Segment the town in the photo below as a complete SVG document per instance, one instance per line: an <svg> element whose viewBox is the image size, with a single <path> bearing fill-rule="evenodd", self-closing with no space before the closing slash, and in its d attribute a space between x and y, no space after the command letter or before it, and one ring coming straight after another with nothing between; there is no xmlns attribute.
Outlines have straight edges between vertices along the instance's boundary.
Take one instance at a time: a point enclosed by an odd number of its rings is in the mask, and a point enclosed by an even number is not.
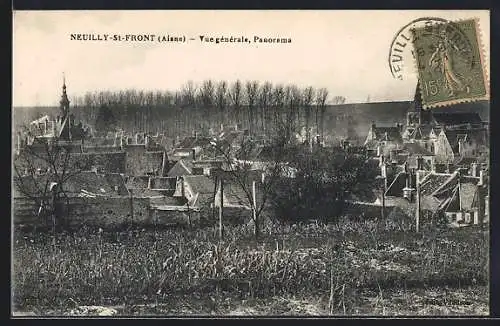
<svg viewBox="0 0 500 326"><path fill-rule="evenodd" d="M59 212L57 224L74 225L90 224L105 227L114 227L127 224L152 225L193 225L197 223L218 224L218 218L239 223L255 222L257 211L269 211L272 205L263 202L267 194L264 188L265 180L275 178L273 167L280 166L279 178L293 179L297 171L271 143L276 134L253 131L259 123L250 119L246 129L239 123L213 124L208 128L193 128L190 136L167 136L160 128L155 132L126 132L122 130L105 130L98 135L76 118L68 98L66 82L64 80L58 116L42 115L16 134L15 167L13 195L15 224L44 227L53 223L55 211ZM367 218L378 218L393 215L415 219L417 225L444 216L449 227L484 224L488 222L489 181L489 154L488 123L477 113L463 108L475 103L460 104L462 111L436 111L422 109L419 86L417 86L414 100L408 103L405 120L388 124L383 121L373 121L364 133L349 127L342 137L326 137L324 116L326 96L318 92L317 108L313 109L312 88L304 92L306 100L301 103L304 107L305 119L298 118L295 128L284 126L284 132L289 134L282 144L282 149L291 143L310 151L338 147L350 151L361 150L367 154L365 164L375 168L379 182L370 194L361 199L354 195L346 199L342 209L343 215L361 215ZM257 84L248 83L247 90L256 97ZM316 126L312 122L312 112L316 110ZM263 91L271 92L271 86L264 84ZM59 192L58 199L49 200L55 192ZM300 115L300 110L292 114Z"/></svg>

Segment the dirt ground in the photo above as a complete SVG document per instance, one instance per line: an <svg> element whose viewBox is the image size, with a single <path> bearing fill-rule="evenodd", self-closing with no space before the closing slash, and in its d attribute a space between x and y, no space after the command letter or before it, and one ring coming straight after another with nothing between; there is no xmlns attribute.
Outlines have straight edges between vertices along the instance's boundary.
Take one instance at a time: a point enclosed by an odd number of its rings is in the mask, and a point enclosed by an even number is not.
<svg viewBox="0 0 500 326"><path fill-rule="evenodd" d="M338 304L330 309L327 296L306 298L274 297L266 299L235 299L228 297L222 300L192 296L180 297L173 297L164 302L130 306L115 306L111 307L93 306L82 306L62 311L28 311L12 313L14 317L55 316L69 316L74 317L97 316L105 317L116 316L163 316L167 317L178 316L311 316L402 316L487 316L489 312L488 291L487 287L470 287L461 289L436 288L430 289L413 289L395 292L379 293L367 292L362 294L357 302L347 311L343 310L342 304Z"/></svg>

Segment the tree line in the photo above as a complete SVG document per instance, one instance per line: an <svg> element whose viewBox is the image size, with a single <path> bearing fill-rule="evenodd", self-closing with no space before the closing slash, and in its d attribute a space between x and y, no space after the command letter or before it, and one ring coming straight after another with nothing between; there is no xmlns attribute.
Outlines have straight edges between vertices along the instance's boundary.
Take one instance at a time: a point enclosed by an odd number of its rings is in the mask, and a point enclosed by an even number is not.
<svg viewBox="0 0 500 326"><path fill-rule="evenodd" d="M293 84L274 84L270 82L246 81L237 80L232 83L208 79L197 84L189 80L178 91L147 91L132 89L113 91L101 91L89 92L73 99L74 111L78 117L100 131L119 129L131 132L152 132L161 131L172 137L185 135L197 131L219 130L221 124L225 126L237 124L251 133L272 136L278 126L286 125L288 130L295 130L305 126L309 140L311 130L324 138L325 110L329 104L341 104L345 102L345 96L331 96L326 88L300 87ZM113 116L105 123L98 123L103 110L107 111L106 116Z"/></svg>

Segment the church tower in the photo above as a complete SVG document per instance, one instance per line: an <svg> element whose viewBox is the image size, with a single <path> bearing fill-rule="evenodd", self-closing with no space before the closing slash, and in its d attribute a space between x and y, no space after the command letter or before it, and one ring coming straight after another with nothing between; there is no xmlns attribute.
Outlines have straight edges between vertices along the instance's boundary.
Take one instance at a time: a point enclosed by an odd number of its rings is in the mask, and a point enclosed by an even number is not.
<svg viewBox="0 0 500 326"><path fill-rule="evenodd" d="M65 79L64 73L63 75L63 80L62 93L60 103L61 116L61 120L64 120L68 115L69 117L69 108L70 102L67 95Z"/></svg>
<svg viewBox="0 0 500 326"><path fill-rule="evenodd" d="M430 110L424 110L422 104L422 99L420 87L420 82L417 82L416 90L415 91L414 100L410 109L407 114L407 127L417 127L415 126L430 124L432 119L432 114Z"/></svg>

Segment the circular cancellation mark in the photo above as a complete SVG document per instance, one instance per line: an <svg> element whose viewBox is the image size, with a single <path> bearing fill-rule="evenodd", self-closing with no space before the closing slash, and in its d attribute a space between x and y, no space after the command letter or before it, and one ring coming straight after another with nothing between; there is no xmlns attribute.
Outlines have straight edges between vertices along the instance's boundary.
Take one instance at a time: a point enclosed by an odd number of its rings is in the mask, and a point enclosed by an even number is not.
<svg viewBox="0 0 500 326"><path fill-rule="evenodd" d="M412 70L414 70L416 66L415 62L416 58L413 49L411 29L422 27L429 27L435 24L449 24L453 26L454 24L449 20L437 17L421 17L410 22L401 28L396 34L391 43L388 59L389 68L391 73L394 78L402 80L404 79L405 74L417 72Z"/></svg>

